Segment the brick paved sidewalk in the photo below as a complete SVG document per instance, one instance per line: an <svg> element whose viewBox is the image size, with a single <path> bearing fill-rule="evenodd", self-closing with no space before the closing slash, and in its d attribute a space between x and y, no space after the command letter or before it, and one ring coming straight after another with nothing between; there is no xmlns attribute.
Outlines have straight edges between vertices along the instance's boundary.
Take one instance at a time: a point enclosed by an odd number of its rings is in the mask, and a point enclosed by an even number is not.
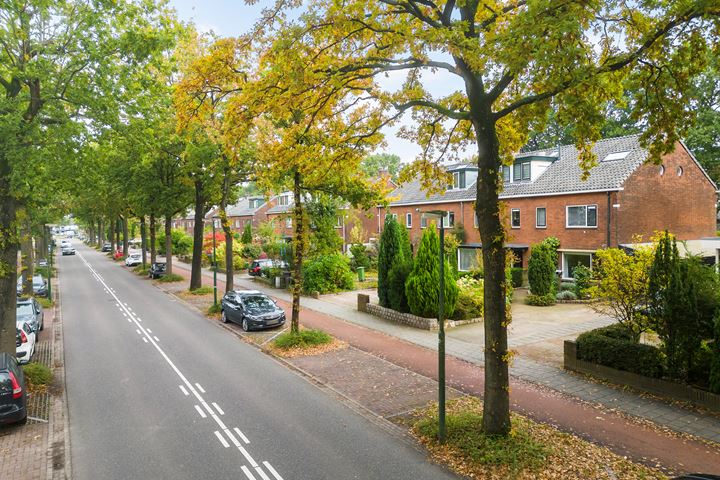
<svg viewBox="0 0 720 480"><path fill-rule="evenodd" d="M44 312L44 329L40 332L38 344L32 361L41 363L53 369L55 376L54 384L48 389L53 393L35 394L28 399L28 423L24 426L0 427L0 479L8 479L12 478L28 480L65 479L65 470L64 445L66 436L64 406L64 386L62 332L62 317L55 314L60 310L57 303L59 282L53 278L53 290L56 300L56 308L47 308Z"/></svg>
<svg viewBox="0 0 720 480"><path fill-rule="evenodd" d="M552 424L583 437L608 446L617 453L627 455L640 461L655 461L669 468L680 471L691 469L720 473L720 448L692 440L679 438L633 420L629 420L616 412L627 413L633 409L639 413L641 418L663 426L673 425L677 430L690 432L699 437L712 437L720 431L718 418L698 414L654 400L641 398L636 395L594 383L539 362L517 360L513 365L511 381L513 408L539 421ZM320 328L360 349L387 359L393 363L430 378L436 378L436 334L388 324L368 315L355 311L348 312L346 307L303 297L302 323L313 328ZM448 342L448 350L453 356L448 359L448 384L466 393L482 396L483 386L482 356L477 345L460 345L456 342ZM287 292L265 287L262 283L236 277L238 287L263 290L282 301L290 300ZM556 392L568 393L574 397L584 398L615 410L598 409ZM551 386L556 391L540 390L522 380L528 380L534 384ZM687 418L687 423L674 423L678 417ZM188 273L180 263L179 273Z"/></svg>

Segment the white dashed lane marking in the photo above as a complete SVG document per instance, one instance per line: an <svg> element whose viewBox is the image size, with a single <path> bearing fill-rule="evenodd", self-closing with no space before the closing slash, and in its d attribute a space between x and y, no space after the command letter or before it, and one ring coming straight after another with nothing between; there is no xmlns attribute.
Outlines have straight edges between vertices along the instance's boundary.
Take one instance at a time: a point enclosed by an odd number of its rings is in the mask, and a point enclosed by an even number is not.
<svg viewBox="0 0 720 480"><path fill-rule="evenodd" d="M202 418L207 418L207 416L203 410L198 405L194 405L195 408L199 414Z"/></svg>
<svg viewBox="0 0 720 480"><path fill-rule="evenodd" d="M183 385L179 385L180 390L182 391L185 396L189 396L189 393Z"/></svg>
<svg viewBox="0 0 720 480"><path fill-rule="evenodd" d="M224 415L224 412L217 403L213 402L212 403L212 404L215 409L220 415Z"/></svg>
<svg viewBox="0 0 720 480"><path fill-rule="evenodd" d="M215 431L214 433L218 439L225 448L229 448L230 445L229 444L221 434L219 431Z"/></svg>
<svg viewBox="0 0 720 480"><path fill-rule="evenodd" d="M201 393L206 393L206 392L203 388L199 383L195 383L196 386Z"/></svg>

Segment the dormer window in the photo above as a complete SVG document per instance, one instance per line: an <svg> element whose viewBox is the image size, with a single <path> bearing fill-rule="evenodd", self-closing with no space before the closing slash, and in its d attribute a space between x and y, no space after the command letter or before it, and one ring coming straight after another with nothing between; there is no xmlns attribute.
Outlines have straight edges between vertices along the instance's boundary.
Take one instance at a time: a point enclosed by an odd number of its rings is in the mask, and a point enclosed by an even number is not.
<svg viewBox="0 0 720 480"><path fill-rule="evenodd" d="M285 195L278 197L278 205L281 206L287 206L288 204L289 197Z"/></svg>
<svg viewBox="0 0 720 480"><path fill-rule="evenodd" d="M506 183L510 182L511 178L511 171L510 166L502 166L503 180Z"/></svg>
<svg viewBox="0 0 720 480"><path fill-rule="evenodd" d="M531 180L531 164L528 160L528 162L516 163L513 166L513 182L526 181Z"/></svg>
<svg viewBox="0 0 720 480"><path fill-rule="evenodd" d="M466 174L465 170L461 170L453 172L453 184L447 189L462 189L466 188Z"/></svg>
<svg viewBox="0 0 720 480"><path fill-rule="evenodd" d="M626 158L629 155L630 151L623 151L621 152L617 152L609 154L601 161L603 162L621 160Z"/></svg>

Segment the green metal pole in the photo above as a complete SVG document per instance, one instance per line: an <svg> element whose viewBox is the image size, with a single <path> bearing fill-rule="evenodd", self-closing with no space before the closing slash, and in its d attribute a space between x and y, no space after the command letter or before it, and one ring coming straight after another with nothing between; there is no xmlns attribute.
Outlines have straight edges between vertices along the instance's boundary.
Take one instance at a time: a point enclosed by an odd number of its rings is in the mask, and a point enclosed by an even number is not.
<svg viewBox="0 0 720 480"><path fill-rule="evenodd" d="M52 302L52 282L53 260L52 249L53 251L52 244L52 235L50 235L48 245L49 247L50 257L48 275L48 297ZM47 228L46 230L46 237L47 235Z"/></svg>
<svg viewBox="0 0 720 480"><path fill-rule="evenodd" d="M214 301L214 305L217 306L217 273L216 250L216 245L215 224L215 220L213 217L212 221L213 229L213 256L212 260L213 266L213 287Z"/></svg>
<svg viewBox="0 0 720 480"><path fill-rule="evenodd" d="M439 304L438 321L439 325L438 344L438 370L439 392L439 410L438 414L439 422L438 440L440 444L445 443L446 432L445 403L445 337L444 314L444 236L445 232L444 225L444 217L440 218L440 250L439 254L440 260L440 267L439 271L440 275L439 288Z"/></svg>

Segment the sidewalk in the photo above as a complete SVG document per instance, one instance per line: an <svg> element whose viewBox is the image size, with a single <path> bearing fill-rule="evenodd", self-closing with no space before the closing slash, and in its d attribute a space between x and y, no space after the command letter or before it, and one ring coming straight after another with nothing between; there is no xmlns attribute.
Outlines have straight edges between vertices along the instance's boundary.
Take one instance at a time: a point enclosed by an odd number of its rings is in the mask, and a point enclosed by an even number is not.
<svg viewBox="0 0 720 480"><path fill-rule="evenodd" d="M511 369L511 381L513 409L539 421L555 425L564 430L609 447L616 452L644 462L656 462L674 470L685 471L689 469L716 472L720 469L720 449L702 442L669 434L654 426L622 415L627 413L660 426L678 430L709 440L720 439L720 421L716 417L701 415L653 400L587 381L556 368L524 359L516 359ZM369 315L319 299L303 298L302 324L310 327L321 328L361 350L378 356L418 374L435 379L437 365L436 334L385 323ZM482 397L484 384L480 347L457 339L449 339L447 366L448 385L466 393ZM291 298L288 292L269 288L265 284L236 276L237 287L261 290L287 303ZM601 405L601 409L580 401L576 398ZM179 270L190 267L176 262ZM539 389L537 385L546 386L553 390ZM225 285L219 280L219 289Z"/></svg>

